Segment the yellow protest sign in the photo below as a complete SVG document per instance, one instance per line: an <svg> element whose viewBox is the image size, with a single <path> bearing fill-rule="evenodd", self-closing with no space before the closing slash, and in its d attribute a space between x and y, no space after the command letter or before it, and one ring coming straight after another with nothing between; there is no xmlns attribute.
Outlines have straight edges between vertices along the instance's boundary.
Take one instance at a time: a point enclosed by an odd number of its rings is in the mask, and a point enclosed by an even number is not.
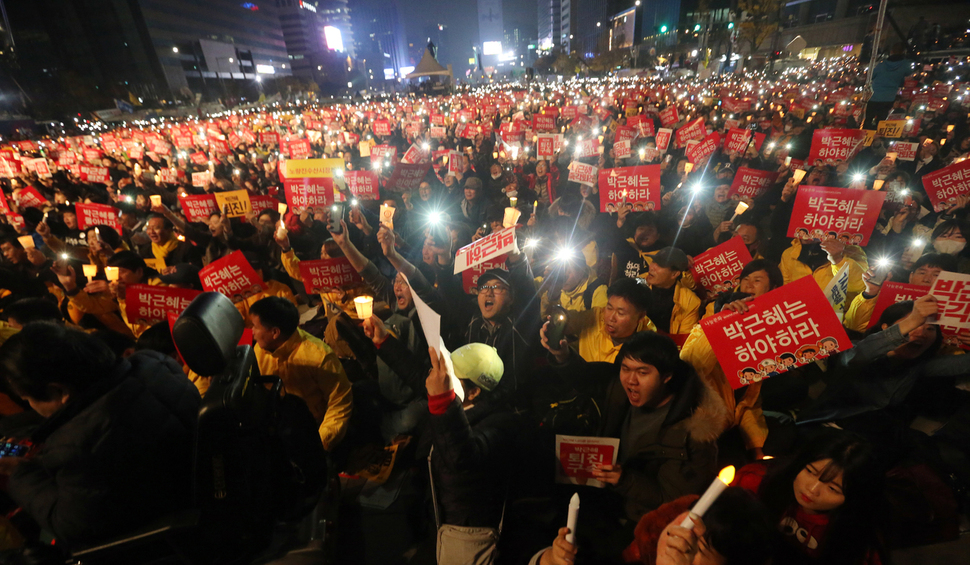
<svg viewBox="0 0 970 565"><path fill-rule="evenodd" d="M631 117L637 115L639 111L639 108L634 106L635 107L627 107L625 110L625 114L627 117Z"/></svg>
<svg viewBox="0 0 970 565"><path fill-rule="evenodd" d="M221 211L228 207L228 217L241 217L251 212L252 207L249 195L246 190L236 190L227 192L218 192L214 193L219 210Z"/></svg>
<svg viewBox="0 0 970 565"><path fill-rule="evenodd" d="M281 177L286 178L332 178L334 169L344 169L344 162L342 158L318 159L302 159L281 161L279 165L279 172Z"/></svg>
<svg viewBox="0 0 970 565"><path fill-rule="evenodd" d="M871 144L877 131L871 130L863 130L866 134L863 145L865 147L869 147Z"/></svg>
<svg viewBox="0 0 970 565"><path fill-rule="evenodd" d="M886 120L884 121L879 121L877 125L877 130L878 134L887 138L901 138L906 124L906 120Z"/></svg>

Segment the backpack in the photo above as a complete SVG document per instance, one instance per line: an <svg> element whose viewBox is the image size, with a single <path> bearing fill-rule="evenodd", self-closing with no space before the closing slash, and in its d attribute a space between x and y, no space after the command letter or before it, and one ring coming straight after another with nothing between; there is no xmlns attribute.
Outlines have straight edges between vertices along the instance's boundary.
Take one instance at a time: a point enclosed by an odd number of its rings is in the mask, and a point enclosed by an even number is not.
<svg viewBox="0 0 970 565"><path fill-rule="evenodd" d="M605 282L598 278L588 284L587 287L583 293L583 303L586 310L590 310L592 307L592 302L595 291L601 286L605 286Z"/></svg>

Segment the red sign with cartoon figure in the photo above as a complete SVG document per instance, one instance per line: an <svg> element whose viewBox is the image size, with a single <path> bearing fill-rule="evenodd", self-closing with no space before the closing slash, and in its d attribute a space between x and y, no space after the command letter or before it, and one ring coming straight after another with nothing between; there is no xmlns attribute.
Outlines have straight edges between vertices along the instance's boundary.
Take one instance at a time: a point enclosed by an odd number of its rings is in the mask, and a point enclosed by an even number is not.
<svg viewBox="0 0 970 565"><path fill-rule="evenodd" d="M828 300L812 277L803 277L748 302L748 312L740 314L724 310L700 322L731 387L735 389L769 378L851 348L852 344Z"/></svg>
<svg viewBox="0 0 970 565"><path fill-rule="evenodd" d="M661 187L660 183L661 171L661 165L643 165L639 166L627 167L600 170L598 174L598 185L600 196L600 211L610 213L618 211L619 207L623 202L630 203L633 207L633 211L659 210L661 206Z"/></svg>
<svg viewBox="0 0 970 565"><path fill-rule="evenodd" d="M848 243L855 245L866 245L872 232L876 225L885 197L886 192L813 186L800 186L797 192L787 236L820 241L833 237L846 237Z"/></svg>

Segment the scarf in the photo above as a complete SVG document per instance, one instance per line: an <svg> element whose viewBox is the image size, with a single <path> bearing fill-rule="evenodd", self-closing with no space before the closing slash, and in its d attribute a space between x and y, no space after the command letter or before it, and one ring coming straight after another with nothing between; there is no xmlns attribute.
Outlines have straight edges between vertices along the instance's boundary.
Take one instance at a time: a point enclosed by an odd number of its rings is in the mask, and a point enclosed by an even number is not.
<svg viewBox="0 0 970 565"><path fill-rule="evenodd" d="M172 253L178 246L179 241L173 234L168 241L160 245L152 241L152 252L156 260L155 267L156 270L160 270L166 267L166 257Z"/></svg>

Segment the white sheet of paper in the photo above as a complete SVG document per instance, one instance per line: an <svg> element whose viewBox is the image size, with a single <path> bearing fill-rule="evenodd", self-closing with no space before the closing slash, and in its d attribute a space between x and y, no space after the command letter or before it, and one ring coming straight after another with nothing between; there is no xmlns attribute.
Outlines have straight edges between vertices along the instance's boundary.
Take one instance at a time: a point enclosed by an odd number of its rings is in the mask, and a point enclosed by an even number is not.
<svg viewBox="0 0 970 565"><path fill-rule="evenodd" d="M451 380L453 388L458 398L463 401L464 397L463 388L455 375L450 353L446 347L440 334L440 315L424 302L410 284L405 275L405 280L411 289L412 297L426 339L428 344L444 354L447 371Z"/></svg>
<svg viewBox="0 0 970 565"><path fill-rule="evenodd" d="M937 277L928 293L936 298L939 304L939 314L936 321L928 320L929 322L960 329L970 328L970 275L944 271Z"/></svg>

